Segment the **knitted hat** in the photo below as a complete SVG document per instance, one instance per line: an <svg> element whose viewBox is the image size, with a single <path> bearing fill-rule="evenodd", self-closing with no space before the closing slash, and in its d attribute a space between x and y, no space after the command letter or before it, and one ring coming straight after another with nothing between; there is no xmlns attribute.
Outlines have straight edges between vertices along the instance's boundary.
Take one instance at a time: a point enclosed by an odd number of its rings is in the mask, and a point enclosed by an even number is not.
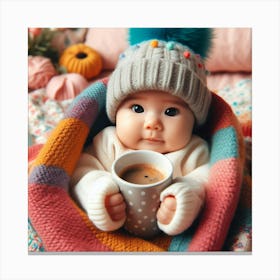
<svg viewBox="0 0 280 280"><path fill-rule="evenodd" d="M203 124L206 119L211 101L211 95L206 84L206 72L203 61L200 55L194 52L190 47L186 46L187 40L182 40L180 36L189 36L189 29L155 29L150 33L144 29L143 33L148 33L147 37L143 35L140 39L152 36L156 39L142 41L131 46L121 54L117 65L111 76L108 84L107 99L106 103L108 118L115 123L116 112L122 101L130 94L147 90L155 90L164 91L180 98L187 103L194 114L197 124ZM208 32L201 42L209 47L210 43L210 34L207 28ZM202 34L200 29L190 29L194 32ZM155 30L160 30L158 35ZM190 40L198 40L196 37ZM137 29L138 35L141 30ZM200 53L205 54L203 51ZM183 41L183 44L179 42Z"/></svg>

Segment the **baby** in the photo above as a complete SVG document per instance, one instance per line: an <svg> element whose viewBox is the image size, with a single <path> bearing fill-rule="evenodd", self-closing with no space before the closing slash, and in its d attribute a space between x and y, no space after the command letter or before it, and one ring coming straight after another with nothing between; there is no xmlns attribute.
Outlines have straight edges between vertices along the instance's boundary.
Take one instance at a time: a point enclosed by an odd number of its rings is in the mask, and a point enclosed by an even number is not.
<svg viewBox="0 0 280 280"><path fill-rule="evenodd" d="M189 228L198 215L203 206L205 194L205 184L208 178L209 166L209 153L207 143L202 139L193 133L194 126L203 124L206 119L211 101L211 94L207 88L205 70L201 58L188 47L178 42L168 42L161 40L147 40L130 47L121 55L117 66L109 80L107 92L106 108L108 117L115 126L109 126L94 137L92 145L87 148L80 158L71 180L71 185L73 196L86 212L88 216L95 226L104 231L112 231L122 227L126 219L126 205L117 185L112 179L111 170L113 161L124 153L131 150L152 150L163 154L170 159L174 167L173 182L160 195L161 202L157 214L158 227L168 235L176 235Z"/></svg>

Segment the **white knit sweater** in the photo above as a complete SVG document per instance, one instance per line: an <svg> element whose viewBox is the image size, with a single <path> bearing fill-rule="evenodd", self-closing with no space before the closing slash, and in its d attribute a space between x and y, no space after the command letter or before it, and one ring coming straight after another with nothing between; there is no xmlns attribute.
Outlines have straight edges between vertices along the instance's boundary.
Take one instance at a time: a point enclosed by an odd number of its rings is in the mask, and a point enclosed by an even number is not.
<svg viewBox="0 0 280 280"><path fill-rule="evenodd" d="M125 223L125 218L119 222L112 221L106 210L104 201L107 195L119 192L119 189L112 179L111 174L111 167L114 160L129 150L120 143L115 132L115 127L107 127L96 136L94 137L92 145L81 155L71 180L71 188L73 196L84 209L94 224L100 229L106 231L111 231L119 228ZM161 230L170 235L175 235L180 233L187 229L193 222L199 213L203 205L205 194L205 189L204 185L208 178L209 168L209 153L207 143L202 139L195 135L193 135L191 140L186 147L177 151L165 154L170 159L174 166L173 183L162 192L160 198L162 202L166 196L171 195L175 196L177 204L175 215L168 225L164 225L158 222L158 225Z"/></svg>

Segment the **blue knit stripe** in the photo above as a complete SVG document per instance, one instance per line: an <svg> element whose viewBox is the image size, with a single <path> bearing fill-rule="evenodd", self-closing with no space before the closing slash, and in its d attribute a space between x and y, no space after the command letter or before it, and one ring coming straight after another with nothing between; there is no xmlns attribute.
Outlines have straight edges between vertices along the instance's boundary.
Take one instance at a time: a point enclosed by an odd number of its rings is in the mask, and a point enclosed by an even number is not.
<svg viewBox="0 0 280 280"><path fill-rule="evenodd" d="M194 235L198 225L196 220L191 227L186 230L182 233L173 237L168 249L168 251L173 252L187 252L190 244Z"/></svg>
<svg viewBox="0 0 280 280"><path fill-rule="evenodd" d="M171 252L186 252L192 239L193 235L189 233L190 234L183 233L178 235L177 235L173 237L171 243L170 243L168 251Z"/></svg>
<svg viewBox="0 0 280 280"><path fill-rule="evenodd" d="M82 91L73 101L69 109L71 110L71 108L75 106L77 103L81 103L82 98L83 99L87 99L89 98L97 101L99 110L100 109L104 107L102 106L105 106L106 95L107 87L102 81L97 81Z"/></svg>
<svg viewBox="0 0 280 280"><path fill-rule="evenodd" d="M238 142L237 135L236 131L234 127L231 126L217 131L213 136L211 145L211 149L210 164L212 165L218 161L220 160L232 158L238 158L239 154L238 147Z"/></svg>

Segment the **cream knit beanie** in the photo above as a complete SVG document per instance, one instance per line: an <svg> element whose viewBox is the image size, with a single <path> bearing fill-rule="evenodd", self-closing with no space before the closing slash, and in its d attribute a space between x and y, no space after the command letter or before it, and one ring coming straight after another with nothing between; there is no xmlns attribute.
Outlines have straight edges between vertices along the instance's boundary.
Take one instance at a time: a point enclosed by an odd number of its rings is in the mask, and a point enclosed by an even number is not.
<svg viewBox="0 0 280 280"><path fill-rule="evenodd" d="M154 39L141 42L130 47L124 52L120 56L118 63L109 80L107 92L106 108L109 119L115 124L116 111L123 100L130 94L146 90L158 90L167 92L182 99L190 107L194 114L197 124L200 125L204 123L206 119L211 101L211 94L206 85L206 72L203 61L199 55L194 53L190 48L175 41L166 41Z"/></svg>

